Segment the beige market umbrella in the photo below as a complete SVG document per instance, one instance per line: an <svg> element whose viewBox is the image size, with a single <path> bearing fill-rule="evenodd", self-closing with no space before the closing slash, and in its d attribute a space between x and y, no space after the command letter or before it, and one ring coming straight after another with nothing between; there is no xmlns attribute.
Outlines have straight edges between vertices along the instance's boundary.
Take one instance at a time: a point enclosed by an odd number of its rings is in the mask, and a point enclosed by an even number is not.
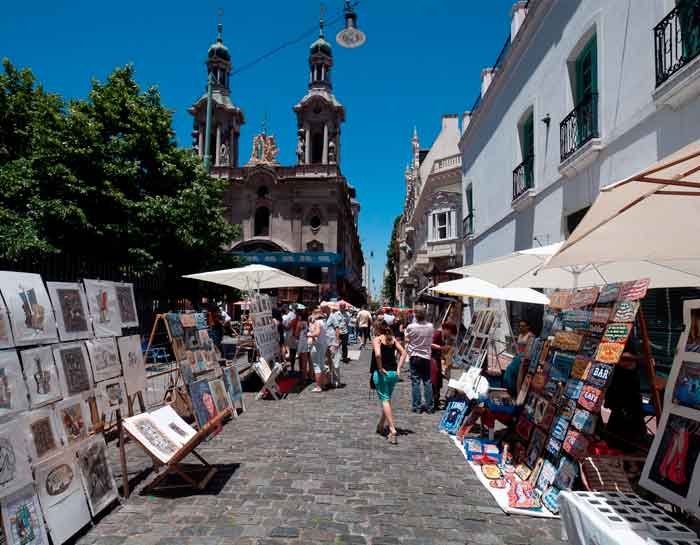
<svg viewBox="0 0 700 545"><path fill-rule="evenodd" d="M443 282L430 289L435 292L455 296L524 302L538 304L549 304L549 298L545 295L532 289L524 288L501 288L491 283L475 277L467 277L459 279Z"/></svg>
<svg viewBox="0 0 700 545"><path fill-rule="evenodd" d="M305 280L278 269L264 265L252 264L243 267L186 275L184 277L223 285L246 291L276 288L305 287L315 287L315 285Z"/></svg>
<svg viewBox="0 0 700 545"><path fill-rule="evenodd" d="M605 278L607 282L648 277L652 280L651 287L700 286L700 246L696 238L700 229L700 141L684 148L636 175L602 189L596 201L572 234L543 266L542 272L564 268L599 268L604 275L604 267L615 265L615 274Z"/></svg>

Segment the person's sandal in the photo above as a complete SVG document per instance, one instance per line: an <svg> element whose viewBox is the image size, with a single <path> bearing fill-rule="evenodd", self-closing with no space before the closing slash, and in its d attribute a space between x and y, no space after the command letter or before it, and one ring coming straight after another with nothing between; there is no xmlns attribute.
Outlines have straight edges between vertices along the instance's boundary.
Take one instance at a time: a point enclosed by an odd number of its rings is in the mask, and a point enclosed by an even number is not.
<svg viewBox="0 0 700 545"><path fill-rule="evenodd" d="M376 428L376 433L379 435L385 436L387 432L386 431L386 427L380 427L378 424Z"/></svg>
<svg viewBox="0 0 700 545"><path fill-rule="evenodd" d="M390 444L397 445L397 434L395 433L389 433L388 436L388 440Z"/></svg>

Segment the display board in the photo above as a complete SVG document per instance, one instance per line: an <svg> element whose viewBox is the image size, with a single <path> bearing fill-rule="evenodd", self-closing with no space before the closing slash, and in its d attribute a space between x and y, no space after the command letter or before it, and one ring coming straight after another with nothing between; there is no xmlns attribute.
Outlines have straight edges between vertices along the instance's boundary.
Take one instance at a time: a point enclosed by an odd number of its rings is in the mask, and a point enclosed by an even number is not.
<svg viewBox="0 0 700 545"><path fill-rule="evenodd" d="M250 297L251 313L251 318L254 324L253 333L258 351L263 359L272 362L279 359L279 336L277 328L272 317L272 304L269 296L262 294L255 294Z"/></svg>
<svg viewBox="0 0 700 545"><path fill-rule="evenodd" d="M498 324L497 310L493 309L476 310L472 315L470 324L457 349L452 356L452 366L459 368L482 367L487 359L489 348L492 348L492 336Z"/></svg>
<svg viewBox="0 0 700 545"><path fill-rule="evenodd" d="M700 514L700 466L697 462L700 455L700 350L700 300L684 301L684 319L685 329L679 340L675 358L666 385L662 417L643 470L640 484L661 497L691 513Z"/></svg>

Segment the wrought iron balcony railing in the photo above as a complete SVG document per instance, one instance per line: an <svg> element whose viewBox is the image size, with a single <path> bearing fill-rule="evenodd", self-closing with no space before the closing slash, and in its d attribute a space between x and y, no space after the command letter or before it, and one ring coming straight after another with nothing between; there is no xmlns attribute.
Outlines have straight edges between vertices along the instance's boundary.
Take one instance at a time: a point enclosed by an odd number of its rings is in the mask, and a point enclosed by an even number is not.
<svg viewBox="0 0 700 545"><path fill-rule="evenodd" d="M463 218L462 223L462 237L466 238L474 234L474 217L472 213Z"/></svg>
<svg viewBox="0 0 700 545"><path fill-rule="evenodd" d="M513 200L515 200L528 190L534 188L534 154L531 154L524 159L524 161L513 170Z"/></svg>
<svg viewBox="0 0 700 545"><path fill-rule="evenodd" d="M683 0L654 27L656 75L656 85L659 86L680 69L700 54L700 0Z"/></svg>
<svg viewBox="0 0 700 545"><path fill-rule="evenodd" d="M599 136L598 127L598 93L589 93L579 103L564 119L560 125L560 158L562 162L566 160L590 140Z"/></svg>

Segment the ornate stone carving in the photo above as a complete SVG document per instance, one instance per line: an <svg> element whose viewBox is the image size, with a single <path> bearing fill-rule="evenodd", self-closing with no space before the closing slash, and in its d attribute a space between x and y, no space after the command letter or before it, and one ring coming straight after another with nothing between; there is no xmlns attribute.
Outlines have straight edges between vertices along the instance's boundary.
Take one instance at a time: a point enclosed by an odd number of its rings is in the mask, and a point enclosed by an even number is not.
<svg viewBox="0 0 700 545"><path fill-rule="evenodd" d="M331 140L329 143L328 152L328 160L330 164L335 164L336 162L336 147L335 142Z"/></svg>
<svg viewBox="0 0 700 545"><path fill-rule="evenodd" d="M297 160L298 164L305 164L305 152L306 148L305 144L306 134L304 129L299 129L297 133L298 137L297 147L296 148L296 152Z"/></svg>
<svg viewBox="0 0 700 545"><path fill-rule="evenodd" d="M246 166L250 166L260 164L277 165L278 164L277 158L279 151L273 135L266 135L264 132L255 136L253 140L252 152L251 157Z"/></svg>

